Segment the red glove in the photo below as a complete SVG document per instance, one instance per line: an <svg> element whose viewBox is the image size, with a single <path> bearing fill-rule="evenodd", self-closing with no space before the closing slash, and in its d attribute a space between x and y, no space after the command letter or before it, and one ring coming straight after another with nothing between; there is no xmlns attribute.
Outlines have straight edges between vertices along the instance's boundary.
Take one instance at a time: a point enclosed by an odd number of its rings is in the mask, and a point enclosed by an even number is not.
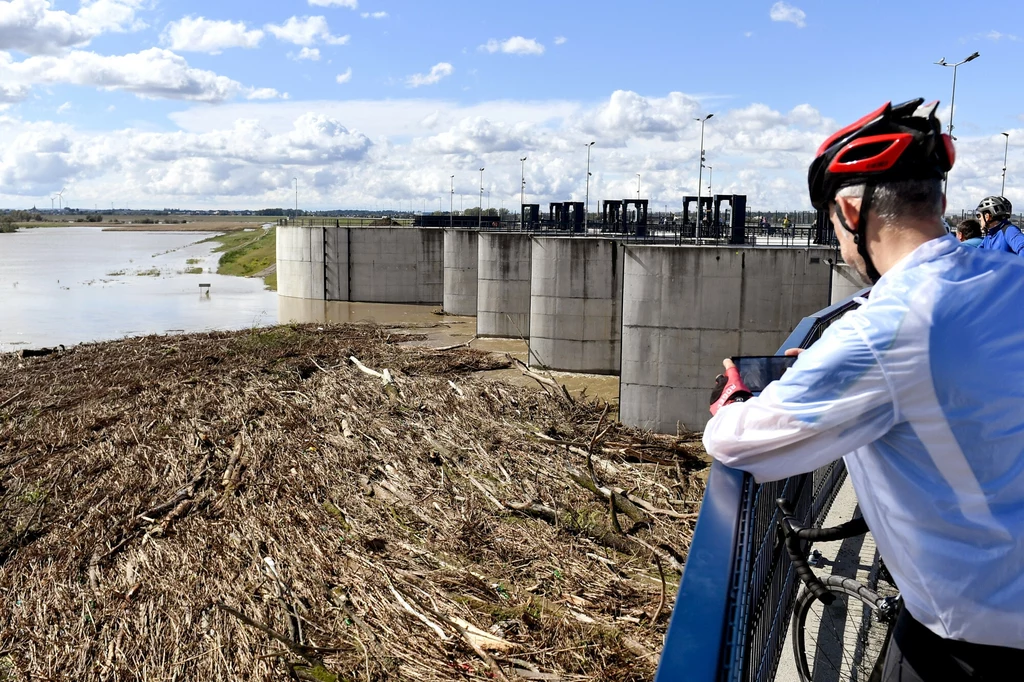
<svg viewBox="0 0 1024 682"><path fill-rule="evenodd" d="M719 375L716 379L716 387L712 394L710 408L712 415L716 414L721 407L732 402L744 402L752 397L752 393L742 381L739 371L734 367L729 367L723 375Z"/></svg>

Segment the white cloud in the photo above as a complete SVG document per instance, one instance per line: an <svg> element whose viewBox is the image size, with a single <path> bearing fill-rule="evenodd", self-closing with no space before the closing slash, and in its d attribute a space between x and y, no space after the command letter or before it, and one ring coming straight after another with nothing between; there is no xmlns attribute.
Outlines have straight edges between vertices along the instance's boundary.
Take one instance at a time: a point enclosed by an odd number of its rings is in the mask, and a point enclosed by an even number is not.
<svg viewBox="0 0 1024 682"><path fill-rule="evenodd" d="M503 41L492 39L485 44L481 45L479 49L492 53L500 52L508 54L531 55L539 55L543 54L545 50L544 46L533 39L528 39L521 36L515 36Z"/></svg>
<svg viewBox="0 0 1024 682"><path fill-rule="evenodd" d="M806 13L802 10L794 6L788 4L780 0L773 5L770 10L770 17L772 21L793 23L800 28L806 27Z"/></svg>
<svg viewBox="0 0 1024 682"><path fill-rule="evenodd" d="M358 8L358 0L309 0L309 4L313 6L330 7L346 7L354 10Z"/></svg>
<svg viewBox="0 0 1024 682"><path fill-rule="evenodd" d="M744 37L749 38L751 38L754 34L754 32L750 31L746 31L748 32L744 32Z"/></svg>
<svg viewBox="0 0 1024 682"><path fill-rule="evenodd" d="M350 81L352 76L352 70L350 66L346 71L342 74L337 75L336 80L337 84L342 84L346 83Z"/></svg>
<svg viewBox="0 0 1024 682"><path fill-rule="evenodd" d="M319 61L321 57L320 49L316 48L303 47L300 52L296 55L289 54L289 56L298 61L304 60Z"/></svg>
<svg viewBox="0 0 1024 682"><path fill-rule="evenodd" d="M1016 35L1003 33L996 30L992 30L987 32L973 34L960 40L961 43L971 42L984 39L996 42L1003 40L1014 42L1018 41L1019 39Z"/></svg>
<svg viewBox="0 0 1024 682"><path fill-rule="evenodd" d="M0 101L18 101L26 97L32 85L68 84L131 92L141 97L177 99L207 102L221 102L238 94L242 85L231 79L208 71L190 67L184 58L170 51L158 48L151 48L141 52L115 56L105 56L85 51L73 51L61 56L35 56L16 63L8 53L0 52Z"/></svg>
<svg viewBox="0 0 1024 682"><path fill-rule="evenodd" d="M202 17L187 16L178 21L169 23L161 37L163 44L174 50L202 52L218 55L223 49L235 47L254 48L258 46L265 33L258 29L248 30L244 22L220 21L209 20Z"/></svg>
<svg viewBox="0 0 1024 682"><path fill-rule="evenodd" d="M414 74L408 77L406 82L409 87L419 87L425 85L435 84L445 77L450 75L454 72L454 68L450 63L442 62L433 66L428 74Z"/></svg>
<svg viewBox="0 0 1024 682"><path fill-rule="evenodd" d="M109 105L106 109L107 112L110 113L114 112L116 110L116 106L114 105Z"/></svg>
<svg viewBox="0 0 1024 682"><path fill-rule="evenodd" d="M363 12L361 15L362 18L367 19L383 19L388 18L389 14L385 11L379 11L377 12Z"/></svg>
<svg viewBox="0 0 1024 682"><path fill-rule="evenodd" d="M554 39L554 44L557 45L562 45L566 43L568 39L564 36L559 36Z"/></svg>
<svg viewBox="0 0 1024 682"><path fill-rule="evenodd" d="M300 18L293 15L282 25L267 24L265 28L280 40L303 46L313 46L318 40L328 44L337 45L345 45L349 40L351 36L332 36L327 22L324 16L313 16Z"/></svg>
<svg viewBox="0 0 1024 682"><path fill-rule="evenodd" d="M58 53L68 48L83 46L99 35L106 32L120 32L140 28L145 25L135 19L135 12L142 5L142 0L95 0L83 3L78 12L73 14L60 10L53 10L51 0L8 0L0 3L0 50L15 50L32 55Z"/></svg>
<svg viewBox="0 0 1024 682"><path fill-rule="evenodd" d="M273 88L253 88L246 94L246 99L251 100L262 100L282 98L288 98Z"/></svg>
<svg viewBox="0 0 1024 682"><path fill-rule="evenodd" d="M57 113L60 114L64 113L70 110L72 106L71 102L66 102L57 108Z"/></svg>

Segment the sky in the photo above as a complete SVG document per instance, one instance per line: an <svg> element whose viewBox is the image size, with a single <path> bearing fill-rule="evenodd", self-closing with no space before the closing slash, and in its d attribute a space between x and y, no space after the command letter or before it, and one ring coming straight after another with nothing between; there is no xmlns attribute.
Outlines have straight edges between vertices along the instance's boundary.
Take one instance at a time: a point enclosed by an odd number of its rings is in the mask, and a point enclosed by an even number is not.
<svg viewBox="0 0 1024 682"><path fill-rule="evenodd" d="M1024 4L976 0L969 5L952 1L716 0L518 0L514 3L453 0L248 0L0 0L0 208L50 208L58 191L70 207L245 209L294 206L304 209L437 210L518 206L523 176L527 203L589 199L592 212L600 200L636 197L637 185L656 211L678 209L682 196L700 193L746 194L749 207L762 210L807 209L806 169L818 145L837 129L890 100L938 99L947 124L954 70L934 62L958 62L977 50L981 57L956 69L955 131L958 158L947 191L951 209L972 208L986 195L1000 193L1005 142L1009 142L1005 195L1024 207L1024 93L1015 87L1024 49ZM707 169L698 168L702 125L693 119L710 115L703 128Z"/></svg>

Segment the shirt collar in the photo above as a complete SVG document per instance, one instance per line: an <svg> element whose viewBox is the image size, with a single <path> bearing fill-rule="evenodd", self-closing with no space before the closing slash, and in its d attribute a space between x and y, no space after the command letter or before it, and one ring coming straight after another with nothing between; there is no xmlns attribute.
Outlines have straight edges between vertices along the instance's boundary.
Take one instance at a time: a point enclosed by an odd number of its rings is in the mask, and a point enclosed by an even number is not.
<svg viewBox="0 0 1024 682"><path fill-rule="evenodd" d="M930 240L922 244L898 262L879 279L880 283L903 271L921 264L932 261L952 253L959 248L959 242L953 234L947 234L941 237Z"/></svg>

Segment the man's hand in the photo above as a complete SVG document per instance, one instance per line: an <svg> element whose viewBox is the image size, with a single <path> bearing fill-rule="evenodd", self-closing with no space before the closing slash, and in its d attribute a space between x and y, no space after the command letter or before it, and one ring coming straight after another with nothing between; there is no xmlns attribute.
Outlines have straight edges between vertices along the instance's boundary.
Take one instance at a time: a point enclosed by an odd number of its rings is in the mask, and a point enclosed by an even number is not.
<svg viewBox="0 0 1024 682"><path fill-rule="evenodd" d="M716 377L716 386L712 393L710 409L713 416L723 406L732 402L743 402L751 398L752 394L743 382L737 369L731 359L726 358L723 362L726 374Z"/></svg>

